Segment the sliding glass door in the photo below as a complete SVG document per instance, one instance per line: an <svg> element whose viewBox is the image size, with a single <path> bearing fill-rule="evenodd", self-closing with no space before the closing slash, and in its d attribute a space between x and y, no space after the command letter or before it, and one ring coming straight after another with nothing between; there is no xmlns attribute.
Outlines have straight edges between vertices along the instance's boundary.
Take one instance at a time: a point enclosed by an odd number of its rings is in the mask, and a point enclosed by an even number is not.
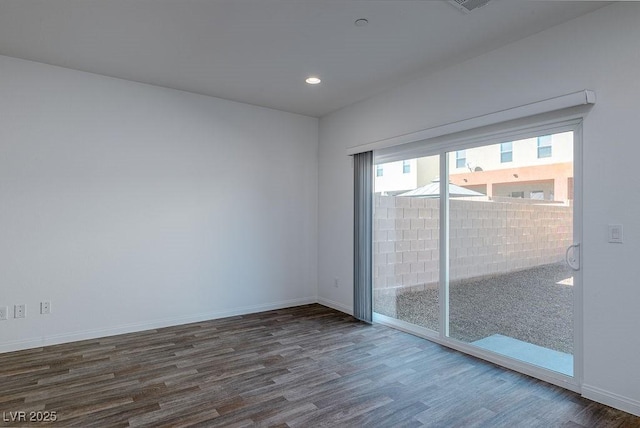
<svg viewBox="0 0 640 428"><path fill-rule="evenodd" d="M374 254L373 291L373 308L376 313L407 323L435 331L439 330L439 207L440 200L439 181L439 155L376 164L374 177L374 229L373 236Z"/></svg>
<svg viewBox="0 0 640 428"><path fill-rule="evenodd" d="M573 371L573 271L564 260L566 251L573 243L573 131L449 152L449 180L456 185L478 192L482 196L463 198L450 197L448 206L449 222L449 337L498 354L571 376ZM460 152L464 152L464 161L460 162Z"/></svg>
<svg viewBox="0 0 640 428"><path fill-rule="evenodd" d="M468 144L456 143L454 151L443 145L431 147L426 143L423 151L427 156L415 157L415 144L410 153L380 156L374 168L373 279L373 305L377 320L409 330L462 350L502 361L511 361L569 377L574 377L576 274L579 265L578 228L574 227L575 210L574 171L575 129L574 125L546 129L522 138L488 140L482 145L471 140Z"/></svg>

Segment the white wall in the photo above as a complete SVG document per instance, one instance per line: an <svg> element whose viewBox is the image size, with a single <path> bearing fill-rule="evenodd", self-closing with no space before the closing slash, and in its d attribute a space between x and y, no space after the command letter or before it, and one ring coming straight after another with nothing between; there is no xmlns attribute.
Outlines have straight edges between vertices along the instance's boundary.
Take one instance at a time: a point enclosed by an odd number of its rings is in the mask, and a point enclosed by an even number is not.
<svg viewBox="0 0 640 428"><path fill-rule="evenodd" d="M640 98L640 48L640 3L628 2L613 5L461 64L424 77L321 119L319 159L319 298L321 302L349 311L352 305L352 170L346 148L424 129L584 89L596 90L598 101L584 122L584 338L584 368L583 395L640 415L640 341L638 337L640 289L636 259L640 253L640 174L634 173L640 160L640 145L638 141L638 105ZM608 223L623 223L625 241L623 245L606 243ZM335 276L343 280L337 289L332 282Z"/></svg>
<svg viewBox="0 0 640 428"><path fill-rule="evenodd" d="M0 321L0 352L72 340L312 302L317 298L317 119L0 56L0 305L27 304L27 318ZM52 315L39 315L38 305L41 300L52 301Z"/></svg>

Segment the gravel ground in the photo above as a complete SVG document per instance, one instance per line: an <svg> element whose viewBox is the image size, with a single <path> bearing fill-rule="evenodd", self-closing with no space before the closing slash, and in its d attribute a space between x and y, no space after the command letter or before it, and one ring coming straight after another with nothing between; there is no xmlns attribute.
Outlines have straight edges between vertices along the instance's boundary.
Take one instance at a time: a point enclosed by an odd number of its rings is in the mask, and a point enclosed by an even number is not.
<svg viewBox="0 0 640 428"><path fill-rule="evenodd" d="M563 262L477 280L467 280L450 284L450 336L463 341L471 342L497 333L548 348L571 354L573 353L572 303L573 299L573 287L569 285L560 285L556 283L572 276L572 272ZM438 291L434 289L401 294L396 297L388 296L376 298L374 302L374 311L384 314L392 315L388 308L396 304L397 318L414 324L423 326L434 330L438 330Z"/></svg>

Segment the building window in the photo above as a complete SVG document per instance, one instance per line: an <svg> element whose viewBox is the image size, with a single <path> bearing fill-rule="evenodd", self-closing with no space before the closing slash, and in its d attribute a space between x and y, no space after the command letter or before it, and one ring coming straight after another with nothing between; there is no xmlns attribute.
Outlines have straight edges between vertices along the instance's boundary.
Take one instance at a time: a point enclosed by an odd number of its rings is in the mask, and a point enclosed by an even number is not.
<svg viewBox="0 0 640 428"><path fill-rule="evenodd" d="M530 192L530 199L537 200L544 200L544 191L540 190L535 190Z"/></svg>
<svg viewBox="0 0 640 428"><path fill-rule="evenodd" d="M552 155L551 135L542 136L537 138L537 158L544 158L551 157Z"/></svg>
<svg viewBox="0 0 640 428"><path fill-rule="evenodd" d="M459 150L461 151L456 151L456 168L464 168L466 165L466 150Z"/></svg>
<svg viewBox="0 0 640 428"><path fill-rule="evenodd" d="M519 191L515 192L511 192L510 195L511 198L524 198L524 191Z"/></svg>
<svg viewBox="0 0 640 428"><path fill-rule="evenodd" d="M500 144L500 159L501 163L503 163L512 162L513 158L512 142L506 142Z"/></svg>
<svg viewBox="0 0 640 428"><path fill-rule="evenodd" d="M383 175L383 169L382 165L376 165L376 177L382 177Z"/></svg>
<svg viewBox="0 0 640 428"><path fill-rule="evenodd" d="M410 173L410 162L408 160L404 160L403 163L403 174L406 174Z"/></svg>
<svg viewBox="0 0 640 428"><path fill-rule="evenodd" d="M574 198L574 188L573 177L569 177L567 180L567 188L568 198L566 199L573 200Z"/></svg>

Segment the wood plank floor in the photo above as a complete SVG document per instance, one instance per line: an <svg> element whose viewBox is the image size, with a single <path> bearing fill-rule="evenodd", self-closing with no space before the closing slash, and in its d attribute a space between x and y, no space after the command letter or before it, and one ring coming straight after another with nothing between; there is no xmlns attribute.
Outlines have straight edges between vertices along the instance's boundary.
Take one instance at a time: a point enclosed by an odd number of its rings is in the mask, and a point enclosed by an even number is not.
<svg viewBox="0 0 640 428"><path fill-rule="evenodd" d="M312 426L431 427L640 427L640 418L590 401L568 391L459 353L422 339L379 325L365 325L344 314L319 305L308 305L299 307L4 354L0 355L0 426L123 426L219 426L223 427L268 426L308 427ZM33 416L46 416L46 412L56 412L56 422L10 422L17 412L35 412Z"/></svg>

